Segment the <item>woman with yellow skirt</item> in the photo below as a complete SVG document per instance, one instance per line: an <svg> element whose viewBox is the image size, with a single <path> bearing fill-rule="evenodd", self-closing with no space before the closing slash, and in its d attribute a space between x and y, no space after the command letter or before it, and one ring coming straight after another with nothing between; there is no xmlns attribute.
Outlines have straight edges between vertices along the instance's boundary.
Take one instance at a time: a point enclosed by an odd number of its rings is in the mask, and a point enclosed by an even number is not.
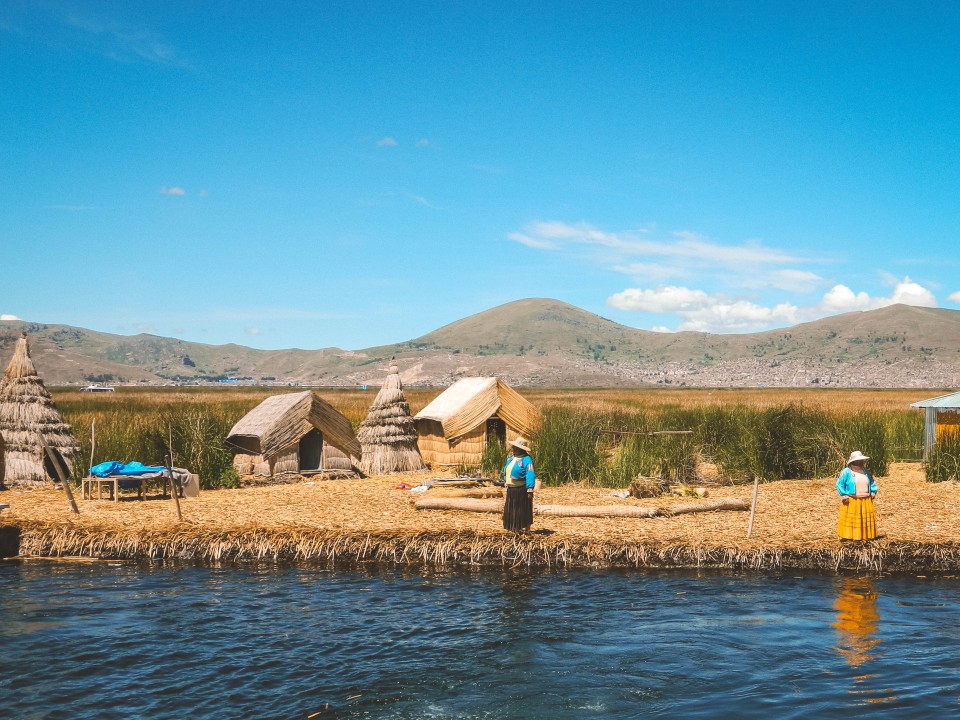
<svg viewBox="0 0 960 720"><path fill-rule="evenodd" d="M873 501L877 492L877 484L865 464L870 458L859 451L854 451L850 456L847 465L839 475L836 486L841 499L838 523L838 534L841 540L869 540L877 537L876 513Z"/></svg>

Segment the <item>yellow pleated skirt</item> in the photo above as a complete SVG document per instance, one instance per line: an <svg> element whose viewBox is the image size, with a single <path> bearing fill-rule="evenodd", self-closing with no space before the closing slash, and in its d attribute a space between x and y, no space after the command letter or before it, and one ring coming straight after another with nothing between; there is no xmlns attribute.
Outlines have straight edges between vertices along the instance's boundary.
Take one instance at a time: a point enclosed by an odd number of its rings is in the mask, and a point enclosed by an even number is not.
<svg viewBox="0 0 960 720"><path fill-rule="evenodd" d="M877 537L876 509L872 498L850 498L847 504L840 503L837 532L841 539L858 540L869 540Z"/></svg>

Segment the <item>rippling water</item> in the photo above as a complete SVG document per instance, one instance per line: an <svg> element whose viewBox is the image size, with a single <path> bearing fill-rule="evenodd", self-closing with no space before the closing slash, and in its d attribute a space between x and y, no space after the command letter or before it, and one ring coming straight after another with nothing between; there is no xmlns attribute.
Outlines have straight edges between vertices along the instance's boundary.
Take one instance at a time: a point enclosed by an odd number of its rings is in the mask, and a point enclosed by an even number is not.
<svg viewBox="0 0 960 720"><path fill-rule="evenodd" d="M328 570L287 567L223 568L4 562L0 564L0 717L21 719L222 718L639 718L937 718L960 717L958 579L769 576L683 573Z"/></svg>

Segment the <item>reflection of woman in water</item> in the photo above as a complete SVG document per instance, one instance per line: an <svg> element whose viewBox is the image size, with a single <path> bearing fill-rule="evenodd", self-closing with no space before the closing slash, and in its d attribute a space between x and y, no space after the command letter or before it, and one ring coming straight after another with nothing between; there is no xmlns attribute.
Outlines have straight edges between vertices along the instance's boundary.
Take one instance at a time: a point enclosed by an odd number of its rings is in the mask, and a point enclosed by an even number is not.
<svg viewBox="0 0 960 720"><path fill-rule="evenodd" d="M880 640L875 637L880 619L877 607L877 593L869 577L854 578L844 577L834 608L837 612L837 618L833 625L837 633L838 645L837 649L851 666L858 666L874 657L873 650Z"/></svg>

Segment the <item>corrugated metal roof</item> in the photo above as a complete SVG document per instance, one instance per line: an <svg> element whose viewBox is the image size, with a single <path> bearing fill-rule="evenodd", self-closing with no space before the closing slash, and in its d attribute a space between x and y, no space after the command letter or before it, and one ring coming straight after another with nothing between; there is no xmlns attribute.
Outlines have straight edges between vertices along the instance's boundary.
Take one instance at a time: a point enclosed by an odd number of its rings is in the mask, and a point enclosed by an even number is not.
<svg viewBox="0 0 960 720"><path fill-rule="evenodd" d="M947 409L960 408L960 391L949 394L913 403L909 406L915 408L942 408Z"/></svg>

